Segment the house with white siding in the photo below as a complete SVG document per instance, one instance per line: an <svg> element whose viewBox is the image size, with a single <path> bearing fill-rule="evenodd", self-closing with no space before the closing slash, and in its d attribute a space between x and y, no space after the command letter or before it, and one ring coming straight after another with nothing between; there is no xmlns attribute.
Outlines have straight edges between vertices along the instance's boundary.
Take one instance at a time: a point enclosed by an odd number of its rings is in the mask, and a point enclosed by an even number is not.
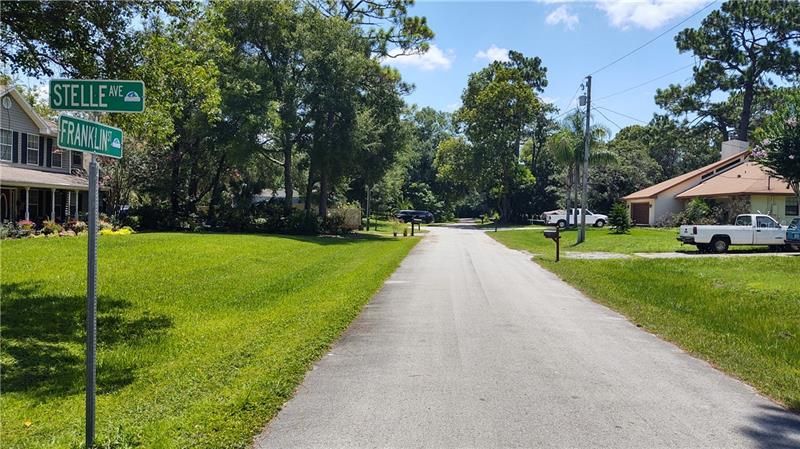
<svg viewBox="0 0 800 449"><path fill-rule="evenodd" d="M60 149L57 145L57 129L56 124L38 115L13 85L0 85L0 218L3 222L27 219L38 222L47 219L63 222L84 216L87 210L88 188L86 173L88 162L81 152Z"/></svg>

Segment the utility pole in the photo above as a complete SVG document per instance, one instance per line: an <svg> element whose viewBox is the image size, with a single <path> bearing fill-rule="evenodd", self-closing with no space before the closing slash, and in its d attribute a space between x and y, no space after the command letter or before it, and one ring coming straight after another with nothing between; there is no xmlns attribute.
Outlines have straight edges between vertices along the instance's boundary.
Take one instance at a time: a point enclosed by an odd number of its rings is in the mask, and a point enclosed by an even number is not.
<svg viewBox="0 0 800 449"><path fill-rule="evenodd" d="M366 230L369 231L370 229L370 225L371 205L370 206L371 199L371 186L367 185L366 188Z"/></svg>
<svg viewBox="0 0 800 449"><path fill-rule="evenodd" d="M585 136L584 155L582 175L581 223L578 235L577 244L584 243L586 235L586 211L588 207L588 175L591 135L590 122L591 100L591 85L592 77L590 75L586 77L587 81L586 114L586 123Z"/></svg>

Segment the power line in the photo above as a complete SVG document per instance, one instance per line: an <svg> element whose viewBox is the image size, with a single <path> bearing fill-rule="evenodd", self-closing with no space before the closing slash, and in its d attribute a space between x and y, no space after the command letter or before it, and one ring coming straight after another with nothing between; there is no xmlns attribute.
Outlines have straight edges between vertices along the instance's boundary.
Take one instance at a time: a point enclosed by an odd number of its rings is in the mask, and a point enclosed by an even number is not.
<svg viewBox="0 0 800 449"><path fill-rule="evenodd" d="M600 98L599 97L598 101L602 100L626 93L632 90L642 87L646 85L664 78L668 76L694 66L694 63L692 63L687 65L660 76L636 85Z"/></svg>
<svg viewBox="0 0 800 449"><path fill-rule="evenodd" d="M606 116L603 112L599 110L596 107L591 109L596 112L597 112L603 117L611 123L615 125L617 128L621 130L623 128L622 127L612 120Z"/></svg>
<svg viewBox="0 0 800 449"><path fill-rule="evenodd" d="M718 0L714 0L709 3L691 15L680 22L674 25L660 34L636 48L622 56L598 69L590 74L593 75L600 72L633 54L645 47L691 19L714 4Z"/></svg>
<svg viewBox="0 0 800 449"><path fill-rule="evenodd" d="M647 124L647 122L631 116L603 107L599 106L595 107L598 109L602 109L609 112L613 113L632 120L645 124Z"/></svg>
<svg viewBox="0 0 800 449"><path fill-rule="evenodd" d="M570 100L566 103L565 108L569 108L569 107L572 102L576 97L582 85L583 84L579 84L572 96Z"/></svg>
<svg viewBox="0 0 800 449"><path fill-rule="evenodd" d="M568 109L563 112L554 118L553 121L558 120L563 117L571 113L575 110L576 110L578 106L574 108L569 108L569 107L573 100L574 101L577 97L577 95L583 85L583 83L579 84L572 96L570 100L565 104Z"/></svg>

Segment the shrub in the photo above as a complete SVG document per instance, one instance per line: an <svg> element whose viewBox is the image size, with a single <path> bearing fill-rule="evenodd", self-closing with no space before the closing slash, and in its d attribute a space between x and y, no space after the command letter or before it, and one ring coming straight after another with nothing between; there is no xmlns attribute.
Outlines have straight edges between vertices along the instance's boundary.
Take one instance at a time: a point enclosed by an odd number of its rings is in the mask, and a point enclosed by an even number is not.
<svg viewBox="0 0 800 449"><path fill-rule="evenodd" d="M400 220L392 216L389 220L391 228L392 228L393 235L396 237L398 233L402 232L406 226L405 223L401 222Z"/></svg>
<svg viewBox="0 0 800 449"><path fill-rule="evenodd" d="M62 227L54 221L49 221L47 220L42 223L42 233L46 235L58 235L62 231Z"/></svg>
<svg viewBox="0 0 800 449"><path fill-rule="evenodd" d="M699 198L696 198L689 202L683 212L674 215L674 219L673 226L687 225L692 224L704 225L705 224L714 224L716 221L712 209L706 202Z"/></svg>
<svg viewBox="0 0 800 449"><path fill-rule="evenodd" d="M307 234L311 235L320 233L320 219L312 213L308 213L297 210L299 211L294 211L287 217L285 227L284 225L283 231L292 234Z"/></svg>
<svg viewBox="0 0 800 449"><path fill-rule="evenodd" d="M79 234L88 230L88 225L86 222L82 221L72 221L67 224L67 229L71 230L77 234Z"/></svg>
<svg viewBox="0 0 800 449"><path fill-rule="evenodd" d="M16 228L12 222L0 224L0 239L5 239L12 238L16 237L17 232Z"/></svg>
<svg viewBox="0 0 800 449"><path fill-rule="evenodd" d="M134 233L132 229L129 227L125 227L115 230L114 230L110 228L104 228L99 231L100 235L130 235Z"/></svg>
<svg viewBox="0 0 800 449"><path fill-rule="evenodd" d="M631 227L631 221L627 207L624 203L619 202L613 205L609 215L609 225L613 232L619 234L628 233Z"/></svg>

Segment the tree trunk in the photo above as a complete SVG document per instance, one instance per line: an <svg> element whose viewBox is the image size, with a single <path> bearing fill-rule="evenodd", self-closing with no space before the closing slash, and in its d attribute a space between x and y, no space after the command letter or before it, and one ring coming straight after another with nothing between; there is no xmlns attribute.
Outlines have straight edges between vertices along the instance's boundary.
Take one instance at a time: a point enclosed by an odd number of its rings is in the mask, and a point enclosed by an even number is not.
<svg viewBox="0 0 800 449"><path fill-rule="evenodd" d="M293 195L292 163L292 156L293 144L291 140L285 138L284 142L283 155L284 158L283 169L285 197L284 208L286 215L290 214L292 209Z"/></svg>
<svg viewBox="0 0 800 449"><path fill-rule="evenodd" d="M171 162L172 166L171 175L170 208L170 218L174 223L177 219L180 203L180 194L179 189L180 185L180 170L181 160L180 143L176 141L173 145L173 150L171 156Z"/></svg>
<svg viewBox="0 0 800 449"><path fill-rule="evenodd" d="M308 171L308 176L306 190L306 195L304 207L306 214L309 214L311 210L312 197L314 180L313 176L314 170L314 164L312 159Z"/></svg>
<svg viewBox="0 0 800 449"><path fill-rule="evenodd" d="M319 216L323 219L327 217L328 205L327 206L328 195L328 191L329 187L328 182L328 175L323 168L320 175L320 185L319 212Z"/></svg>
<svg viewBox="0 0 800 449"><path fill-rule="evenodd" d="M226 158L226 153L223 153L218 163L212 183L210 200L209 201L209 206L208 213L209 221L213 223L215 222L216 206L219 199L219 189L221 174Z"/></svg>
<svg viewBox="0 0 800 449"><path fill-rule="evenodd" d="M737 131L737 140L747 141L749 132L750 121L752 112L752 107L754 96L754 82L747 82L744 87L744 92L741 116Z"/></svg>

